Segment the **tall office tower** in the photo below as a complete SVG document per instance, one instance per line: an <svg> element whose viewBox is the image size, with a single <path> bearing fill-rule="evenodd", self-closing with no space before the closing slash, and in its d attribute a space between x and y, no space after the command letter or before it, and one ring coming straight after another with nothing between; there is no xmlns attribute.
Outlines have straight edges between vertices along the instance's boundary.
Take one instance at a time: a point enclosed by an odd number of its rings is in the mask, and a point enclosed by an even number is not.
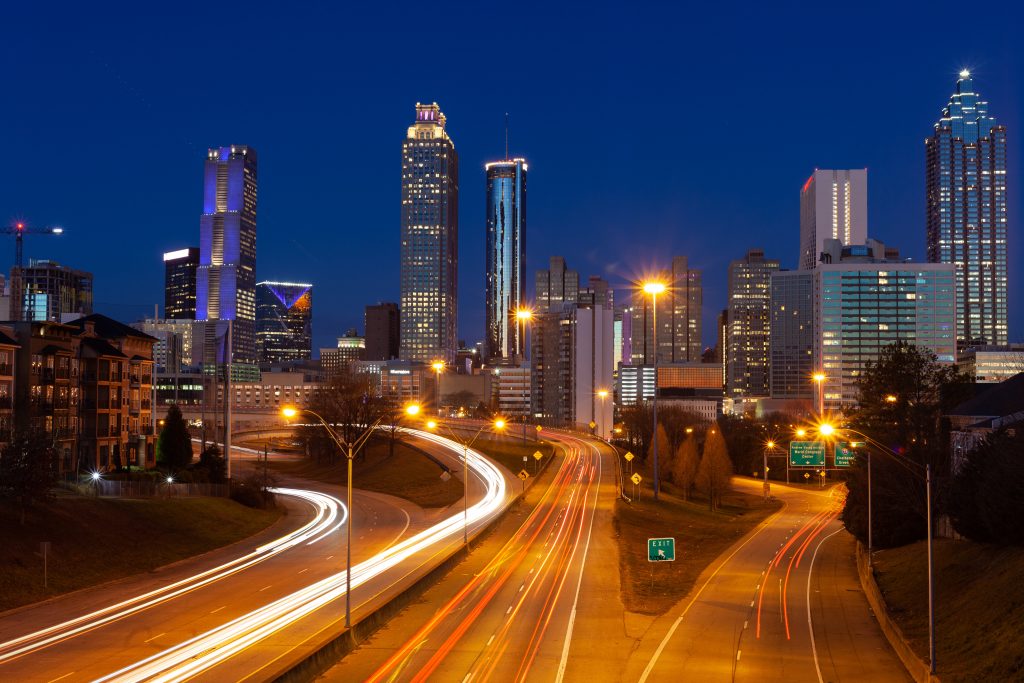
<svg viewBox="0 0 1024 683"><path fill-rule="evenodd" d="M725 308L719 313L716 320L716 343L714 351L713 360L720 368L723 388L727 387L727 381L728 377L727 372L729 360L728 336L729 330L729 309Z"/></svg>
<svg viewBox="0 0 1024 683"><path fill-rule="evenodd" d="M797 268L804 269L814 269L823 250L824 239L837 239L845 245L862 244L867 240L867 169L847 170L815 170L803 185L800 200L800 255Z"/></svg>
<svg viewBox="0 0 1024 683"><path fill-rule="evenodd" d="M554 256L549 258L549 269L537 271L535 277L535 285L536 307L538 312L543 312L553 309L559 310L563 303L576 303L578 299L580 280L578 272L567 268L565 259L560 256Z"/></svg>
<svg viewBox="0 0 1024 683"><path fill-rule="evenodd" d="M813 376L815 368L814 361L815 330L814 325L814 272L809 270L779 270L770 274L770 394L773 399L796 399L810 401L814 396Z"/></svg>
<svg viewBox="0 0 1024 683"><path fill-rule="evenodd" d="M416 103L416 121L408 129L402 148L401 270L401 334L400 359L427 362L439 358L454 363L457 347L458 178L458 158L453 142L445 130L446 118L436 103L427 105Z"/></svg>
<svg viewBox="0 0 1024 683"><path fill-rule="evenodd" d="M926 153L927 254L929 262L954 264L956 269L956 295L957 343L959 349L974 345L1006 345L1008 340L1007 313L1007 249L1006 128L988 114L988 103L979 99L969 71L960 72L955 91L935 126L932 136L925 141Z"/></svg>
<svg viewBox="0 0 1024 683"><path fill-rule="evenodd" d="M780 268L779 260L766 259L762 249L751 249L742 260L731 261L728 272L728 346L726 368L726 394L734 398L745 397L768 397L770 388L769 369L769 343L771 288L771 274Z"/></svg>
<svg viewBox="0 0 1024 683"><path fill-rule="evenodd" d="M253 364L257 361L255 337L257 158L255 149L242 145L209 149L205 164L203 212L200 225L200 261L197 270L195 320L213 323L204 327L204 362L214 362L212 355L216 338L224 335L231 320L232 363Z"/></svg>
<svg viewBox="0 0 1024 683"><path fill-rule="evenodd" d="M400 311L397 303L385 302L365 307L364 321L365 333L365 345L364 356L365 360L390 360L399 358L400 342Z"/></svg>
<svg viewBox="0 0 1024 683"><path fill-rule="evenodd" d="M256 337L259 361L263 364L271 364L297 360L307 360L311 358L312 318L312 284L264 281L256 284Z"/></svg>
<svg viewBox="0 0 1024 683"><path fill-rule="evenodd" d="M515 312L525 305L526 214L527 164L522 158L486 163L486 263L485 308L486 313L485 356L490 363L501 360L512 361L517 357L522 358L525 348L524 334Z"/></svg>
<svg viewBox="0 0 1024 683"><path fill-rule="evenodd" d="M20 313L19 321L49 321L60 322L62 315L73 314L84 316L93 313L93 275L89 272L76 270L53 261L32 259L21 271L19 278L12 278L11 314Z"/></svg>
<svg viewBox="0 0 1024 683"><path fill-rule="evenodd" d="M165 318L174 320L195 319L196 315L196 290L197 272L200 256L200 250L195 247L191 247L164 253L163 258L165 266Z"/></svg>
<svg viewBox="0 0 1024 683"><path fill-rule="evenodd" d="M657 342L659 363L700 362L702 358L701 329L702 290L701 271L689 268L687 256L673 257L671 270L657 276L667 287L665 292L657 297ZM655 338L651 295L645 293L640 287L633 293L632 354L633 365L652 364Z"/></svg>

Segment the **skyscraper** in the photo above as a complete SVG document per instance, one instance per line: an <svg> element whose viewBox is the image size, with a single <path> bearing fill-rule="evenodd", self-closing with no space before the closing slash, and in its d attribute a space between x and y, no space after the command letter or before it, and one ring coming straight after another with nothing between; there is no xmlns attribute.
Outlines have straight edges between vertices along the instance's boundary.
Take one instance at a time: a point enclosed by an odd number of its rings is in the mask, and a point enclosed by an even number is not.
<svg viewBox="0 0 1024 683"><path fill-rule="evenodd" d="M453 142L445 130L446 118L436 103L427 105L416 103L416 121L408 129L402 148L401 269L401 340L400 355L401 359L427 362L438 358L454 363L457 347L458 178L458 158Z"/></svg>
<svg viewBox="0 0 1024 683"><path fill-rule="evenodd" d="M657 326L658 363L698 362L702 361L701 326L702 292L701 271L689 268L687 256L673 257L671 270L656 276L667 285L666 292L657 298ZM633 294L632 351L632 361L634 365L653 364L653 352L655 341L653 314L650 297L639 288Z"/></svg>
<svg viewBox="0 0 1024 683"><path fill-rule="evenodd" d="M969 70L960 73L955 90L929 138L925 140L926 156L927 253L929 262L954 264L956 271L957 348L984 344L1005 345L1008 340L1007 313L1007 287L1006 128L988 114L988 104L975 92Z"/></svg>
<svg viewBox="0 0 1024 683"><path fill-rule="evenodd" d="M22 270L19 277L12 280L11 310L13 314L15 306L20 306L20 321L47 321L60 322L62 314L90 315L93 311L93 275L89 272L77 270L50 260L33 260Z"/></svg>
<svg viewBox="0 0 1024 683"><path fill-rule="evenodd" d="M800 216L800 255L797 268L806 269L815 268L823 248L825 239L837 239L845 245L854 244L863 244L867 239L867 169L847 170L815 170L805 183L801 191Z"/></svg>
<svg viewBox="0 0 1024 683"><path fill-rule="evenodd" d="M814 395L813 387L815 334L814 319L814 272L809 270L784 271L780 270L770 274L771 297L770 344L770 391L772 399L812 399Z"/></svg>
<svg viewBox="0 0 1024 683"><path fill-rule="evenodd" d="M214 322L204 329L205 362L213 362L209 357L214 338L226 333L226 321L233 321L232 333L233 363L253 364L257 360L254 327L256 312L255 294L257 179L257 159L255 150L243 145L232 146L210 149L205 163L203 212L200 227L200 260L197 272L196 295L196 320Z"/></svg>
<svg viewBox="0 0 1024 683"><path fill-rule="evenodd" d="M385 302L365 307L364 321L365 333L365 360L386 360L397 359L399 355L400 339L400 311L397 303Z"/></svg>
<svg viewBox="0 0 1024 683"><path fill-rule="evenodd" d="M263 365L298 360L307 360L311 357L312 297L312 284L264 281L257 284L256 289L257 314L256 319L256 336L259 360Z"/></svg>
<svg viewBox="0 0 1024 683"><path fill-rule="evenodd" d="M566 260L560 256L552 256L549 260L549 269L537 271L535 277L535 287L536 307L539 313L554 309L560 309L563 303L576 303L580 286L580 280L578 272L567 268Z"/></svg>
<svg viewBox="0 0 1024 683"><path fill-rule="evenodd" d="M762 249L751 249L742 260L730 262L728 274L728 291L726 385L726 395L733 397L768 397L770 388L769 367L769 343L771 288L771 274L780 268L779 260L766 259Z"/></svg>
<svg viewBox="0 0 1024 683"><path fill-rule="evenodd" d="M485 355L490 362L501 360L510 361L524 353L524 341L516 313L525 304L525 261L527 165L523 158L486 163L486 271L485 300L486 322Z"/></svg>
<svg viewBox="0 0 1024 683"><path fill-rule="evenodd" d="M197 272L200 256L198 247L192 247L164 253L163 258L165 266L165 318L176 320L196 319L196 292Z"/></svg>

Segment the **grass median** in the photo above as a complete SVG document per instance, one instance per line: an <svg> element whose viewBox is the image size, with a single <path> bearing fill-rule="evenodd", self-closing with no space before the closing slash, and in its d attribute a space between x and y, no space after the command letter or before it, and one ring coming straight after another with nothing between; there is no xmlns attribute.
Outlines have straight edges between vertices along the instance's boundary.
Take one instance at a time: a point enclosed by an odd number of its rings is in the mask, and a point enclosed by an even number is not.
<svg viewBox="0 0 1024 683"><path fill-rule="evenodd" d="M664 613L691 591L702 571L728 547L782 506L777 500L766 504L760 496L734 491L724 494L721 507L716 511L710 511L706 500L684 501L662 489L657 504L652 500L652 491L648 488L630 504L622 500L616 501L615 519L620 561L621 597L627 610L641 614L656 615ZM672 562L652 563L647 560L647 538L674 537L676 541L676 560Z"/></svg>
<svg viewBox="0 0 1024 683"><path fill-rule="evenodd" d="M259 532L278 519L282 511L253 509L224 498L134 499L91 498L63 495L28 510L24 526L19 523L19 511L9 503L0 504L0 604L0 610L6 610L68 592L144 572L236 542ZM40 542L51 543L47 559L47 585L44 589L43 560L40 550Z"/></svg>

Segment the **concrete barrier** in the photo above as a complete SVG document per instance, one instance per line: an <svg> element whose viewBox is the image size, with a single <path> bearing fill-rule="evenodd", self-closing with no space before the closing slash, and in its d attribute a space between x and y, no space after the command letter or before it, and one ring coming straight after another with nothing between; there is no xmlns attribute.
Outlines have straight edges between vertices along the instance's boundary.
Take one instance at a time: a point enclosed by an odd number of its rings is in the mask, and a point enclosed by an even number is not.
<svg viewBox="0 0 1024 683"><path fill-rule="evenodd" d="M900 628L890 617L883 597L874 577L873 570L869 564L866 551L862 543L858 541L856 548L856 561L860 583L871 608L886 638L913 679L919 683L940 683L940 677L931 674L929 665L916 654Z"/></svg>

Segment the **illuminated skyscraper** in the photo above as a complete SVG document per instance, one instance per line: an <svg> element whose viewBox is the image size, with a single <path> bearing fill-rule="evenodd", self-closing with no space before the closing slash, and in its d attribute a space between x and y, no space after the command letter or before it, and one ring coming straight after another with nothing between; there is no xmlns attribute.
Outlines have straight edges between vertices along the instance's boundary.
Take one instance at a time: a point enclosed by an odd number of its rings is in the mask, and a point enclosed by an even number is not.
<svg viewBox="0 0 1024 683"><path fill-rule="evenodd" d="M232 333L233 363L251 364L257 361L254 328L256 313L255 293L257 178L257 158L254 150L243 145L209 149L205 164L203 213L200 228L200 260L197 272L196 299L196 320L216 323L204 327L204 347L208 356L215 337L224 336L227 321L233 321ZM204 362L212 362L210 357L204 357Z"/></svg>
<svg viewBox="0 0 1024 683"><path fill-rule="evenodd" d="M743 259L734 261L729 266L726 354L726 394L731 397L767 397L770 390L769 363L769 341L771 298L771 274L780 268L779 260L766 259L763 249L754 249L749 251Z"/></svg>
<svg viewBox="0 0 1024 683"><path fill-rule="evenodd" d="M164 253L163 258L165 266L165 318L174 320L195 319L196 315L196 293L197 271L200 256L198 248L192 247Z"/></svg>
<svg viewBox="0 0 1024 683"><path fill-rule="evenodd" d="M400 359L428 362L437 358L454 363L457 349L458 183L458 158L453 142L445 130L446 118L436 103L427 105L416 103L416 121L408 129L402 148L401 269L401 338Z"/></svg>
<svg viewBox="0 0 1024 683"><path fill-rule="evenodd" d="M524 334L515 312L523 307L525 298L525 268L526 192L528 167L524 159L516 159L489 163L485 165L487 189L486 204L486 276L485 297L486 319L485 355L489 361L510 360L523 354Z"/></svg>
<svg viewBox="0 0 1024 683"><path fill-rule="evenodd" d="M867 240L867 169L848 170L815 170L805 183L801 191L800 218L800 254L798 269L812 269L816 267L826 239L836 239L845 245L862 244Z"/></svg>
<svg viewBox="0 0 1024 683"><path fill-rule="evenodd" d="M700 362L702 358L701 326L702 302L702 274L700 270L689 268L687 256L673 257L671 270L657 274L656 278L667 285L665 293L657 297L657 327L658 363ZM632 338L632 361L633 365L654 364L653 352L655 343L654 324L651 296L638 287L634 292L632 304L633 319L631 328Z"/></svg>
<svg viewBox="0 0 1024 683"><path fill-rule="evenodd" d="M311 357L312 319L312 284L264 281L257 284L256 289L257 314L256 321L256 337L260 363L271 364L297 360L307 360Z"/></svg>
<svg viewBox="0 0 1024 683"><path fill-rule="evenodd" d="M1007 287L1006 128L988 114L988 104L975 93L970 72L963 70L953 94L930 138L926 139L926 158L927 248L929 262L954 264L956 271L957 348L984 344L1005 345L1008 340L1007 313Z"/></svg>
<svg viewBox="0 0 1024 683"><path fill-rule="evenodd" d="M537 310L542 313L552 309L560 310L564 303L577 303L580 286L580 280L578 272L567 268L565 257L553 256L549 260L549 269L537 271L535 277L535 293Z"/></svg>

